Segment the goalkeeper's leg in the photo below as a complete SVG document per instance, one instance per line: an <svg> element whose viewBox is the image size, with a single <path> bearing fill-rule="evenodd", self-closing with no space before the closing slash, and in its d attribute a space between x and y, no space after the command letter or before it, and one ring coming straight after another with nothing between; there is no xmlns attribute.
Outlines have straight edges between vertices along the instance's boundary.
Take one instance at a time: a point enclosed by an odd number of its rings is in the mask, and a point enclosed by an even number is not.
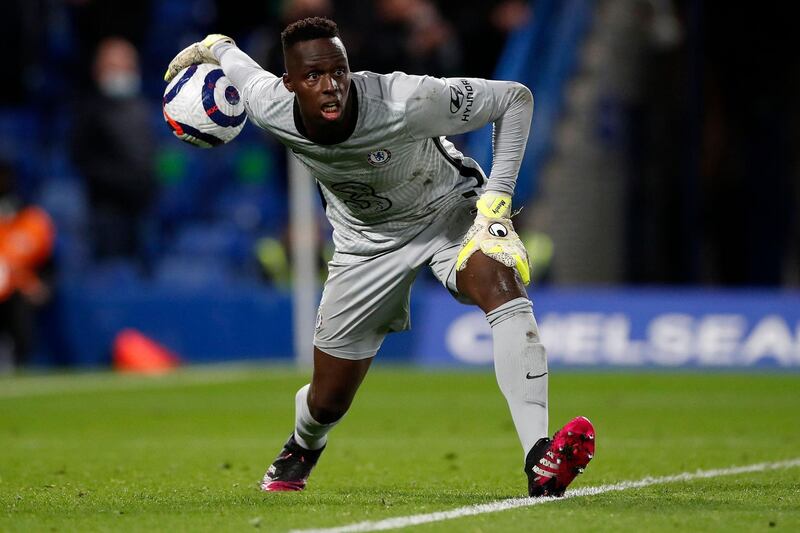
<svg viewBox="0 0 800 533"><path fill-rule="evenodd" d="M458 291L478 305L486 314L492 329L494 364L496 376L499 386L506 399L525 454L530 450L539 439L548 436L548 418L547 399L548 385L547 362L544 348L540 341L538 329L527 294L517 271L494 260L477 251L472 256L464 269L457 272L456 280Z"/></svg>
<svg viewBox="0 0 800 533"><path fill-rule="evenodd" d="M349 409L357 390L369 368L372 358L353 360L338 358L328 354L315 347L314 352L314 370L311 383L300 388L295 397L295 428L282 450L268 470L261 484L262 491L295 491L304 489L309 475L316 464L327 442L327 435Z"/></svg>
<svg viewBox="0 0 800 533"><path fill-rule="evenodd" d="M548 414L547 410L548 374L545 351L540 341L538 329L518 271L475 251L464 269L456 273L457 290L479 305L486 314L492 329L495 369L498 383L506 399L525 453L525 471L528 478L528 495L533 496L561 496L576 476L583 471L595 452L595 431L590 421L584 417L576 417L555 434L552 439L547 438Z"/></svg>

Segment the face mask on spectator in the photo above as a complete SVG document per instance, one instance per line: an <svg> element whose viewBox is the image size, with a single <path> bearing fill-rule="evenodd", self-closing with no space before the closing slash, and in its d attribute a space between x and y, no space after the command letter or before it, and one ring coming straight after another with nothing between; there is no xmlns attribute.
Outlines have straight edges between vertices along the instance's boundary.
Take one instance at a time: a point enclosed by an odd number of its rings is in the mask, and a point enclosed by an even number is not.
<svg viewBox="0 0 800 533"><path fill-rule="evenodd" d="M106 97L117 99L132 97L140 93L141 79L139 74L135 72L123 71L119 71L106 74L99 79L99 89Z"/></svg>

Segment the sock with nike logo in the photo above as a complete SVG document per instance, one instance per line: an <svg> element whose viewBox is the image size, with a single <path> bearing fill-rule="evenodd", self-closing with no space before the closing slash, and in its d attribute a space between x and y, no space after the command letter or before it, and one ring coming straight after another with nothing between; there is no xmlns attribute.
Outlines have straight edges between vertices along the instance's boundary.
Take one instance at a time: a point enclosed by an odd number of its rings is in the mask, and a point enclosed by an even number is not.
<svg viewBox="0 0 800 533"><path fill-rule="evenodd" d="M540 340L538 328L533 314L531 301L526 298L517 298L502 305L487 314L487 318L492 329L494 360L495 371L498 384L506 399L525 454L529 451L540 438L548 436L548 413L547 408L548 386L547 362L545 350Z"/></svg>

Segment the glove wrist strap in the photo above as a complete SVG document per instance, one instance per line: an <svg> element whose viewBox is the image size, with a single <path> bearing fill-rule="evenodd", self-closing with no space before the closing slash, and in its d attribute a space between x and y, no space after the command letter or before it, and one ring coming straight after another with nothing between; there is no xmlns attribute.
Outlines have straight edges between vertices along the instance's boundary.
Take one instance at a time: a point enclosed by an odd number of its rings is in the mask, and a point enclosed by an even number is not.
<svg viewBox="0 0 800 533"><path fill-rule="evenodd" d="M511 210L511 197L501 194L485 193L478 201L476 206L480 214L490 219L504 218L508 218Z"/></svg>

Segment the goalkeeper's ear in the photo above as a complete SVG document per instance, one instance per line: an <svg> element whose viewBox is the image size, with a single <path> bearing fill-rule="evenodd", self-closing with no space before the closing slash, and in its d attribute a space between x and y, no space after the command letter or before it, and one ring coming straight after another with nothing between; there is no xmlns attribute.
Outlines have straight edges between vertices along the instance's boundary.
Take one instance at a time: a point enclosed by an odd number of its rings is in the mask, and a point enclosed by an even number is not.
<svg viewBox="0 0 800 533"><path fill-rule="evenodd" d="M294 93L293 84L290 79L287 72L282 75L282 80L285 87L288 91Z"/></svg>

